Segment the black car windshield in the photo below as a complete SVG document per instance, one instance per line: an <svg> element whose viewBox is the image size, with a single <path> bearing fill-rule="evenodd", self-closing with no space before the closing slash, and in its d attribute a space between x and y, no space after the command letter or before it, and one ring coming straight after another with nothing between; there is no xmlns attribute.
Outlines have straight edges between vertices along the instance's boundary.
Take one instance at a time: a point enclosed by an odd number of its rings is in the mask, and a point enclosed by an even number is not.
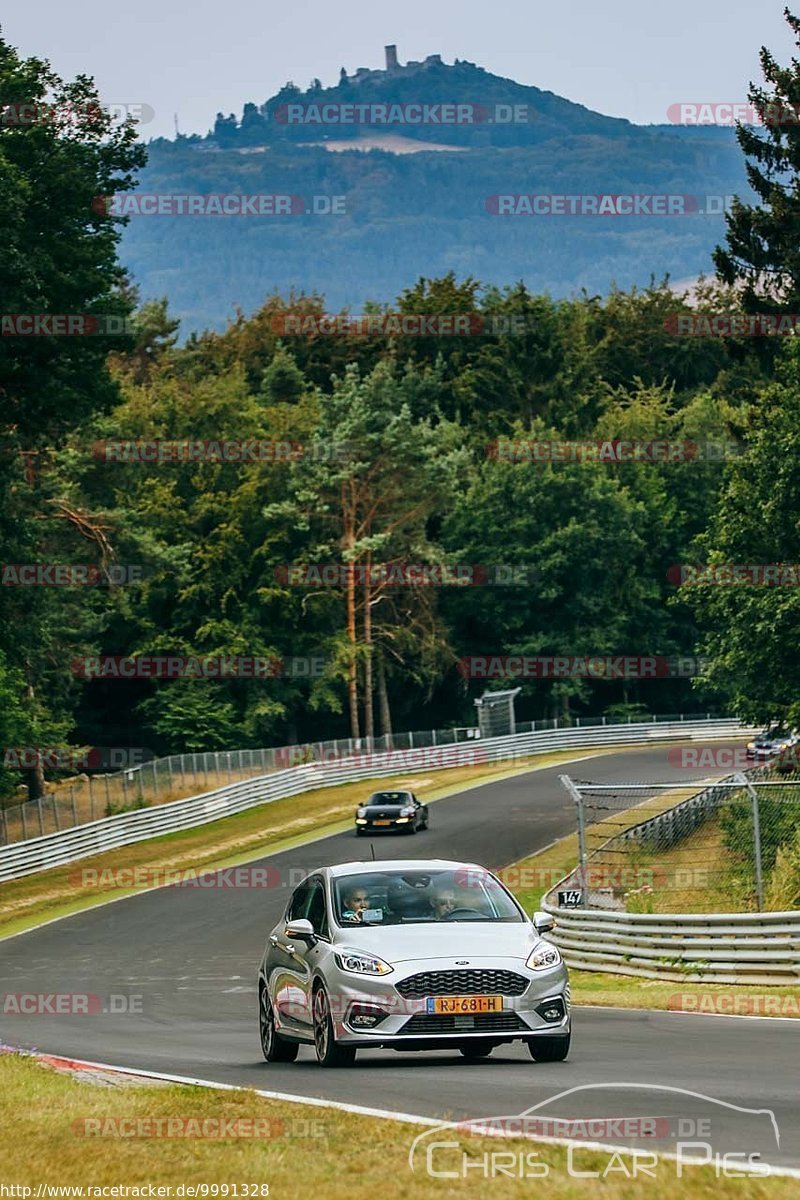
<svg viewBox="0 0 800 1200"><path fill-rule="evenodd" d="M527 919L499 882L483 869L466 867L446 870L399 869L394 871L360 873L334 879L334 907L339 925L394 925L465 921L523 922Z"/></svg>
<svg viewBox="0 0 800 1200"><path fill-rule="evenodd" d="M392 806L411 804L411 797L409 793L393 791L395 792L380 792L372 794L367 801L368 806Z"/></svg>

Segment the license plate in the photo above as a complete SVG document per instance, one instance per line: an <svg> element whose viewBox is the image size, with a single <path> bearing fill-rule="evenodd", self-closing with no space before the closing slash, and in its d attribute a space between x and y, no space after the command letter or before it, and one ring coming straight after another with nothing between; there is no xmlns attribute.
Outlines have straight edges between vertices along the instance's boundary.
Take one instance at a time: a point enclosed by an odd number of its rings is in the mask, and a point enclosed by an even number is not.
<svg viewBox="0 0 800 1200"><path fill-rule="evenodd" d="M489 996L466 996L438 997L426 998L426 1010L428 1014L467 1014L501 1012L503 1008L503 998L500 994Z"/></svg>
<svg viewBox="0 0 800 1200"><path fill-rule="evenodd" d="M378 819L373 822L374 825L379 826L387 826L391 825L391 821L387 819Z"/></svg>

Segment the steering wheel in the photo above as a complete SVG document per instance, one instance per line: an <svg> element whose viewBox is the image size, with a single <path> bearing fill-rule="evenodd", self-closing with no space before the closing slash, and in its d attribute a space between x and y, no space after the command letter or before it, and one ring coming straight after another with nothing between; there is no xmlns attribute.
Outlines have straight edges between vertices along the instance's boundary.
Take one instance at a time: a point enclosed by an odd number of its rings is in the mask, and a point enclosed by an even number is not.
<svg viewBox="0 0 800 1200"><path fill-rule="evenodd" d="M476 916L480 919L489 919L488 915L478 910L467 907L461 907L452 909L441 919L446 920L458 919L465 914L472 916Z"/></svg>

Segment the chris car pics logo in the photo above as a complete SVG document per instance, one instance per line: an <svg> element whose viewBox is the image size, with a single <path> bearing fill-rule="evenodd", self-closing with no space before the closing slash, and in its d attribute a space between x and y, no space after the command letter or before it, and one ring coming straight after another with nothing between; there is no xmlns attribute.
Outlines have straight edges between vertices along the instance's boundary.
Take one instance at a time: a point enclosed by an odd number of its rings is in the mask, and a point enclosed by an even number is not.
<svg viewBox="0 0 800 1200"><path fill-rule="evenodd" d="M407 1160L411 1173L439 1180L480 1180L484 1183L510 1179L540 1180L560 1176L593 1181L690 1179L698 1167L712 1168L717 1179L768 1177L777 1170L768 1160L780 1147L780 1133L773 1109L751 1108L671 1085L614 1081L576 1086L556 1094L519 1113L440 1123L413 1138ZM542 1145L531 1146L531 1142L566 1146L566 1159L552 1160ZM469 1143L483 1138L479 1147Z"/></svg>

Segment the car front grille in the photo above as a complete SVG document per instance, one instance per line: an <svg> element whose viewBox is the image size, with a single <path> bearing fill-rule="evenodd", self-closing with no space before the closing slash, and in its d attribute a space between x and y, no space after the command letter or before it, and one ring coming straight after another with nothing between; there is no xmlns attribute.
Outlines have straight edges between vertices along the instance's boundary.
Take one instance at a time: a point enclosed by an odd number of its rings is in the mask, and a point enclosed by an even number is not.
<svg viewBox="0 0 800 1200"><path fill-rule="evenodd" d="M434 1014L416 1014L400 1030L401 1035L447 1033L493 1032L500 1033L526 1031L530 1029L515 1012L474 1014L467 1018L462 1016Z"/></svg>
<svg viewBox="0 0 800 1200"><path fill-rule="evenodd" d="M430 971L414 975L400 982L395 986L404 998L420 998L430 996L486 994L500 994L510 996L519 996L526 990L529 981L524 977L511 971L485 969Z"/></svg>

